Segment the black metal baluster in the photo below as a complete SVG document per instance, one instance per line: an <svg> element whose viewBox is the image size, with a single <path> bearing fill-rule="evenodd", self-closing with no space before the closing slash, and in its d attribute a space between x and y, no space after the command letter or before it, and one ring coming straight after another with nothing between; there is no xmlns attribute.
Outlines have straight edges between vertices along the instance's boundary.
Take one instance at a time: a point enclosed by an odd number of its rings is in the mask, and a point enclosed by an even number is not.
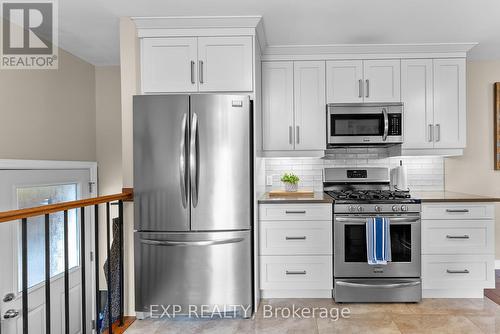
<svg viewBox="0 0 500 334"><path fill-rule="evenodd" d="M107 293L108 315L108 334L112 334L112 308L111 273L110 245L110 204L108 201L106 204L106 240L107 248L106 246L107 260Z"/></svg>
<svg viewBox="0 0 500 334"><path fill-rule="evenodd" d="M68 243L68 211L64 209L64 303L65 311L64 309L65 319L65 334L69 334L69 266Z"/></svg>
<svg viewBox="0 0 500 334"><path fill-rule="evenodd" d="M94 207L94 239L95 255L94 259L95 263L95 292L96 312L95 316L96 332L99 333L99 313L100 304L99 281L99 223L98 225L99 219L99 206L96 204Z"/></svg>
<svg viewBox="0 0 500 334"><path fill-rule="evenodd" d="M86 334L86 275L85 271L86 267L85 259L86 261L85 251L86 253L85 242L85 208L81 206L80 211L81 215L80 224L80 235L81 245L80 256L81 278L81 296L82 318L82 334Z"/></svg>
<svg viewBox="0 0 500 334"><path fill-rule="evenodd" d="M27 218L23 218L21 227L22 233L22 306L23 328L23 334L28 334L28 266L27 259L28 255L27 234Z"/></svg>
<svg viewBox="0 0 500 334"><path fill-rule="evenodd" d="M120 282L120 326L123 326L124 322L124 262L124 251L123 246L124 242L123 227L123 202L121 199L118 203L118 209L119 231L119 240L120 256L119 260Z"/></svg>
<svg viewBox="0 0 500 334"><path fill-rule="evenodd" d="M45 214L45 320L46 324L45 333L50 334L51 332L51 314L50 309L51 311L50 291L51 285L50 280L51 276L50 269L50 223L49 214Z"/></svg>

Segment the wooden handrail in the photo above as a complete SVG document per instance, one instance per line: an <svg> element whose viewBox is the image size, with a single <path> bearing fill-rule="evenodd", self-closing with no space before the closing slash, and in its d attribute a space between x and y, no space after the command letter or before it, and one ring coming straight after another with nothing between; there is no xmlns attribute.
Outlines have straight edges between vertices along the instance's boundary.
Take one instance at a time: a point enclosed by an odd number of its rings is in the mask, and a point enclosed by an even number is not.
<svg viewBox="0 0 500 334"><path fill-rule="evenodd" d="M63 202L59 203L23 209L0 212L0 223L7 222L29 217L38 216L72 209L76 209L88 206L121 200L124 201L133 201L133 191L129 188L124 188L121 193L73 201Z"/></svg>

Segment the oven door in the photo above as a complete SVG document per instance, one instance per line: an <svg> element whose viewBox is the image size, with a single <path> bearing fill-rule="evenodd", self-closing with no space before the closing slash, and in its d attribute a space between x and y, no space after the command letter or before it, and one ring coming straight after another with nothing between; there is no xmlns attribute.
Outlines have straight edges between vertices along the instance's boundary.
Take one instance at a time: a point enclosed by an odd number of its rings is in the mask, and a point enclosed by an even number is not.
<svg viewBox="0 0 500 334"><path fill-rule="evenodd" d="M402 131L402 116L401 109L385 106L366 106L362 107L344 106L328 106L328 124L327 128L328 132L327 136L329 146L352 144L394 144L403 142Z"/></svg>
<svg viewBox="0 0 500 334"><path fill-rule="evenodd" d="M421 257L420 253L421 245L421 239L420 216L408 214L404 216L388 215L383 216L390 219L391 249L392 257L392 261L385 265L368 265L367 260L366 231L366 219L369 216L335 215L334 219L335 237L334 262L334 274L335 278L350 277L360 278L367 277L420 277L421 269Z"/></svg>

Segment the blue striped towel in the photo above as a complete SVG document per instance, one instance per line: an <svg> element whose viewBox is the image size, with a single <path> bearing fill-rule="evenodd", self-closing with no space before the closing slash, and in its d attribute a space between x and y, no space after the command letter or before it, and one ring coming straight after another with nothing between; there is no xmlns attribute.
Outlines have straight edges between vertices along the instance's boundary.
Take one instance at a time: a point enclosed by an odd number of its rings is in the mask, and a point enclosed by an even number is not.
<svg viewBox="0 0 500 334"><path fill-rule="evenodd" d="M385 265L392 260L391 255L390 228L390 221L388 218L377 217L373 218L367 218L366 225L367 256L368 264L373 265Z"/></svg>

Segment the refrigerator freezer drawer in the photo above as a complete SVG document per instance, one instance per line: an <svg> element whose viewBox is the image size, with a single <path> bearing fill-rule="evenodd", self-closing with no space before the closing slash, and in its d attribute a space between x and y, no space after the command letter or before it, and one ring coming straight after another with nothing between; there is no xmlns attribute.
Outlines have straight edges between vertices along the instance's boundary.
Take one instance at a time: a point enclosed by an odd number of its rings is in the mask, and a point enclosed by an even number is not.
<svg viewBox="0 0 500 334"><path fill-rule="evenodd" d="M134 238L135 248L135 267L136 311L148 314L162 313L165 309L176 310L176 314L187 314L193 316L199 316L201 312L209 313L217 309L231 313L237 312L242 316L247 317L251 316L252 294L251 249L251 231L232 231L226 232L155 233L143 232L135 232Z"/></svg>

